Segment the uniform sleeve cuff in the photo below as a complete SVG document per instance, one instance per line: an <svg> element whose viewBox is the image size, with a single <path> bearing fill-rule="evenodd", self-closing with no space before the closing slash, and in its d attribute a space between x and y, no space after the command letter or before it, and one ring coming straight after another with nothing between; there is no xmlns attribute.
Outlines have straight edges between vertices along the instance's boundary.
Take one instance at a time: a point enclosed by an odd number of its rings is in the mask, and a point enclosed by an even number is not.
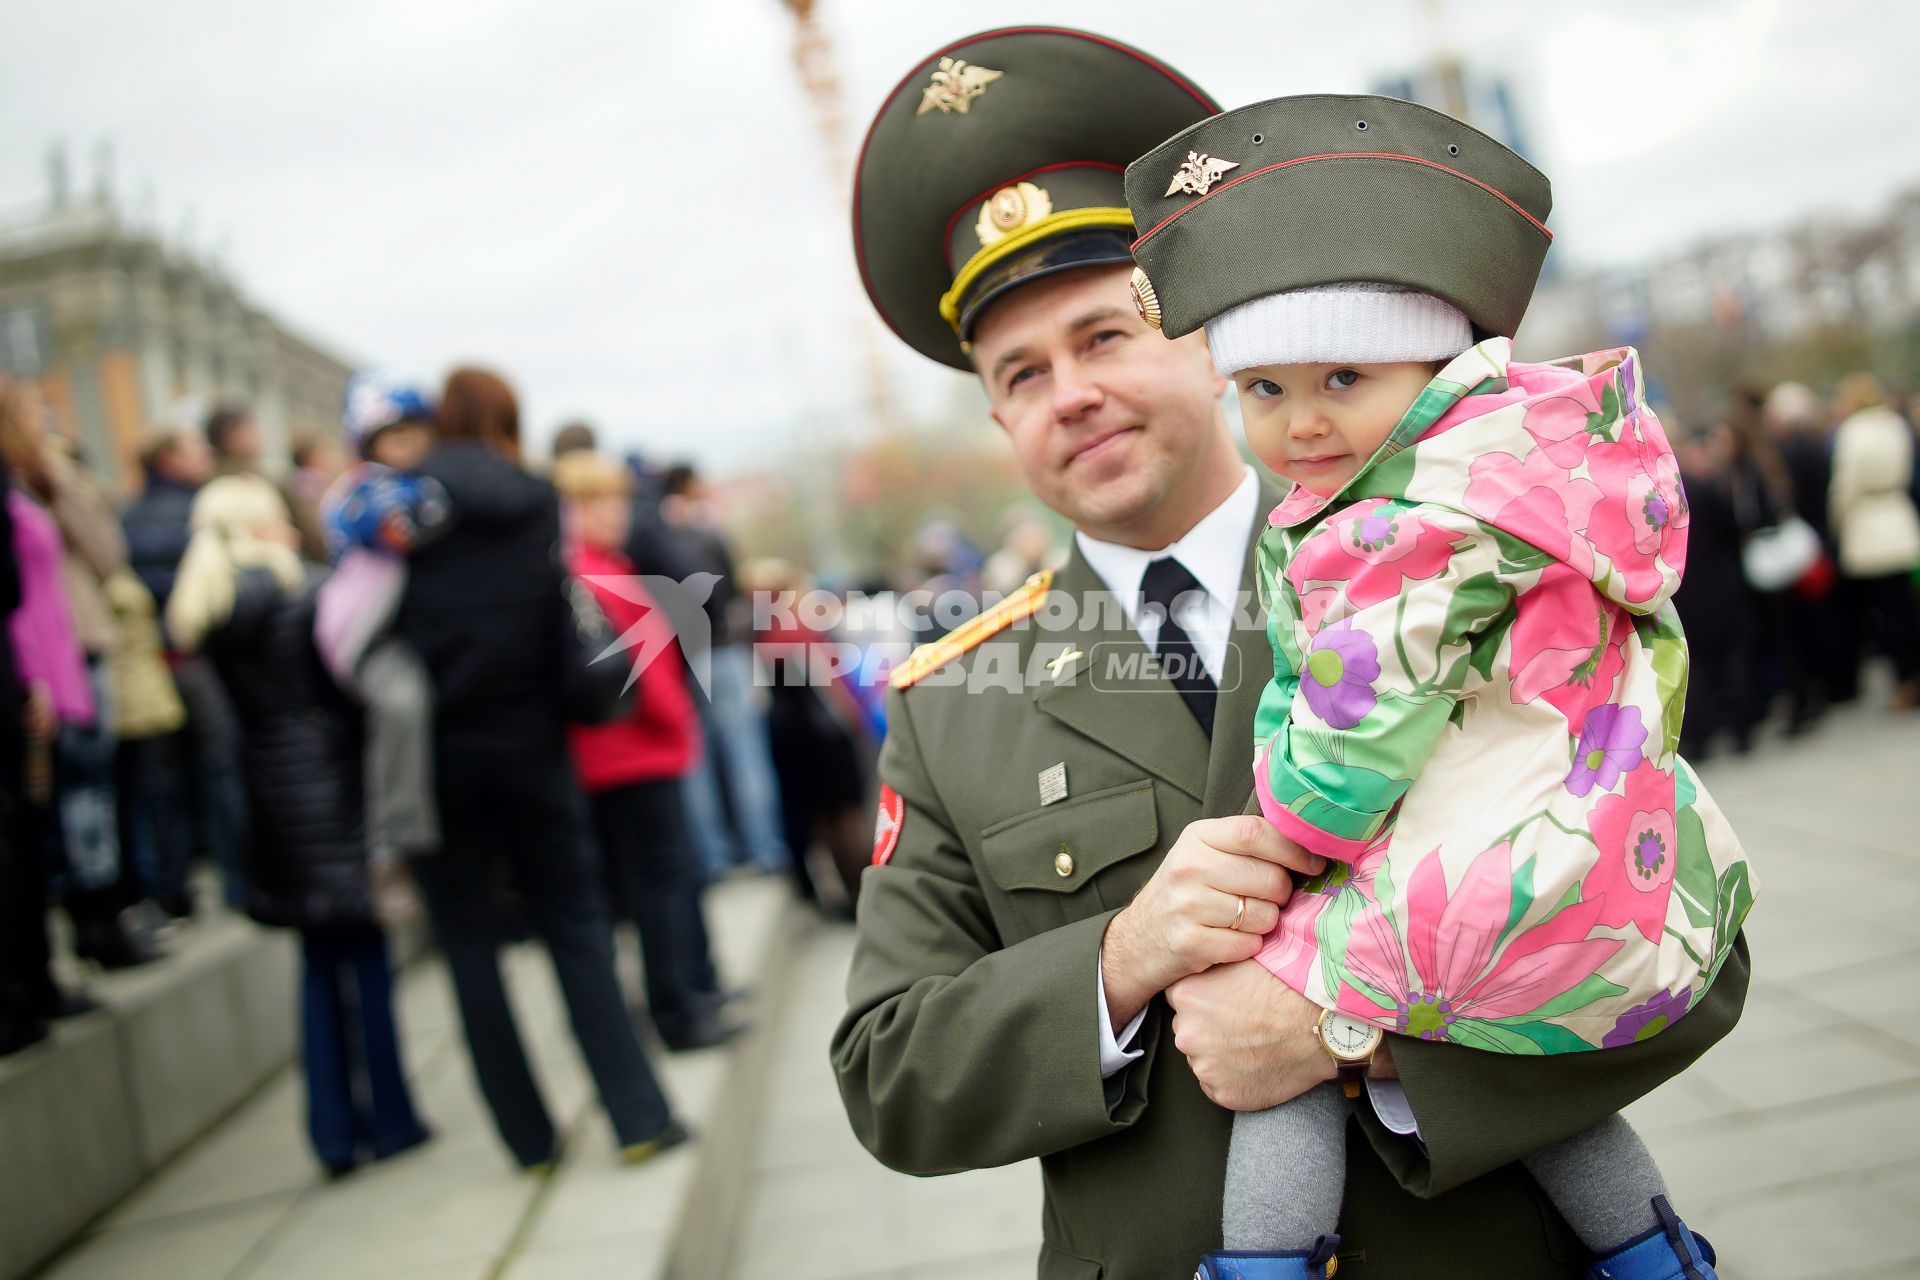
<svg viewBox="0 0 1920 1280"><path fill-rule="evenodd" d="M1145 1005L1116 1037L1104 989L1104 975L1098 958L1096 958L1096 994L1098 1005L1097 1027L1098 1031L1100 1069L1102 1079L1110 1079L1144 1054L1144 1048L1133 1047L1147 1012Z"/></svg>

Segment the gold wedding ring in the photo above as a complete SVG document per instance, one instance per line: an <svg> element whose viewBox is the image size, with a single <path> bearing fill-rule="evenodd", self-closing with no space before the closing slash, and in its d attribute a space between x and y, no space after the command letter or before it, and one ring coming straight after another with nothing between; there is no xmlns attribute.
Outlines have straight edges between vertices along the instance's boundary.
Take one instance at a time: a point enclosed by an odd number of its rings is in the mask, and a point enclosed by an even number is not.
<svg viewBox="0 0 1920 1280"><path fill-rule="evenodd" d="M1247 902L1245 895L1238 895L1238 903L1236 913L1230 927L1233 931L1238 931L1245 914Z"/></svg>

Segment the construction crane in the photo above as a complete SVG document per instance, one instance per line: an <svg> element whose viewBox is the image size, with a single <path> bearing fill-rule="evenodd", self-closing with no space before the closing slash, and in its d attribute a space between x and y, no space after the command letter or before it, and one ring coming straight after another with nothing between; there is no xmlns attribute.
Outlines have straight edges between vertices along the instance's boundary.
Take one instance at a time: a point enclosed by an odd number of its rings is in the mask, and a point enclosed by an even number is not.
<svg viewBox="0 0 1920 1280"><path fill-rule="evenodd" d="M848 147L841 84L830 38L817 19L815 0L781 0L794 19L793 59L808 100L832 189L843 194L851 191L851 159ZM865 373L867 409L873 423L881 434L891 433L897 426L880 336L872 316L862 307L860 317L848 329L858 333Z"/></svg>

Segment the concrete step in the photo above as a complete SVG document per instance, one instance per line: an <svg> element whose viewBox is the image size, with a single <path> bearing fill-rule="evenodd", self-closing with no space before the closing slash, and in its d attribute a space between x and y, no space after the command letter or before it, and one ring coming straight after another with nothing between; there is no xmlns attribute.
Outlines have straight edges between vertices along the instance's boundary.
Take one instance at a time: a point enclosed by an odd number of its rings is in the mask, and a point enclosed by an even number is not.
<svg viewBox="0 0 1920 1280"><path fill-rule="evenodd" d="M766 1025L795 931L806 918L784 881L748 880L721 885L708 894L708 917L720 970L728 982L755 990L744 1010L756 1029L722 1049L671 1055L654 1048L653 1060L678 1114L696 1131L696 1142L637 1168L623 1165L571 1034L544 948L525 944L503 952L503 968L538 1081L567 1143L557 1170L535 1179L515 1171L477 1094L444 966L431 954L403 975L395 996L405 1058L417 1105L436 1137L424 1147L336 1182L326 1182L308 1150L303 1125L304 1090L297 1070L281 1070L238 1109L156 1171L136 1165L115 1194L140 1185L50 1264L43 1280L102 1280L136 1273L151 1280L296 1280L340 1277L483 1280L606 1273L646 1278L708 1274L702 1261L723 1248L768 1061ZM297 960L289 950L269 986L293 998ZM636 947L622 937L622 968L628 990L639 990ZM56 1244L76 1230L71 1220L47 1236Z"/></svg>
<svg viewBox="0 0 1920 1280"><path fill-rule="evenodd" d="M288 1062L294 1050L296 945L291 933L262 931L236 916L221 916L188 930L167 961L104 977L90 985L103 1010L57 1024L52 1039L0 1060L0 1244L0 1278L22 1276L231 1112Z"/></svg>

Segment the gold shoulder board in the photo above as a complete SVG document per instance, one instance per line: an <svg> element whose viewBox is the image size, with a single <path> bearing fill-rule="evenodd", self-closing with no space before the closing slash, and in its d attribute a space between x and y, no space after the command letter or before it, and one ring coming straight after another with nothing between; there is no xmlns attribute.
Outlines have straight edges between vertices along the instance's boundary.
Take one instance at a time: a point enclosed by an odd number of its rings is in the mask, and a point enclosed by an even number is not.
<svg viewBox="0 0 1920 1280"><path fill-rule="evenodd" d="M928 674L969 651L990 637L1037 612L1041 608L1053 577L1052 570L1043 570L1030 576L1021 587L992 608L939 639L918 647L891 673L890 684L895 690L908 688Z"/></svg>

